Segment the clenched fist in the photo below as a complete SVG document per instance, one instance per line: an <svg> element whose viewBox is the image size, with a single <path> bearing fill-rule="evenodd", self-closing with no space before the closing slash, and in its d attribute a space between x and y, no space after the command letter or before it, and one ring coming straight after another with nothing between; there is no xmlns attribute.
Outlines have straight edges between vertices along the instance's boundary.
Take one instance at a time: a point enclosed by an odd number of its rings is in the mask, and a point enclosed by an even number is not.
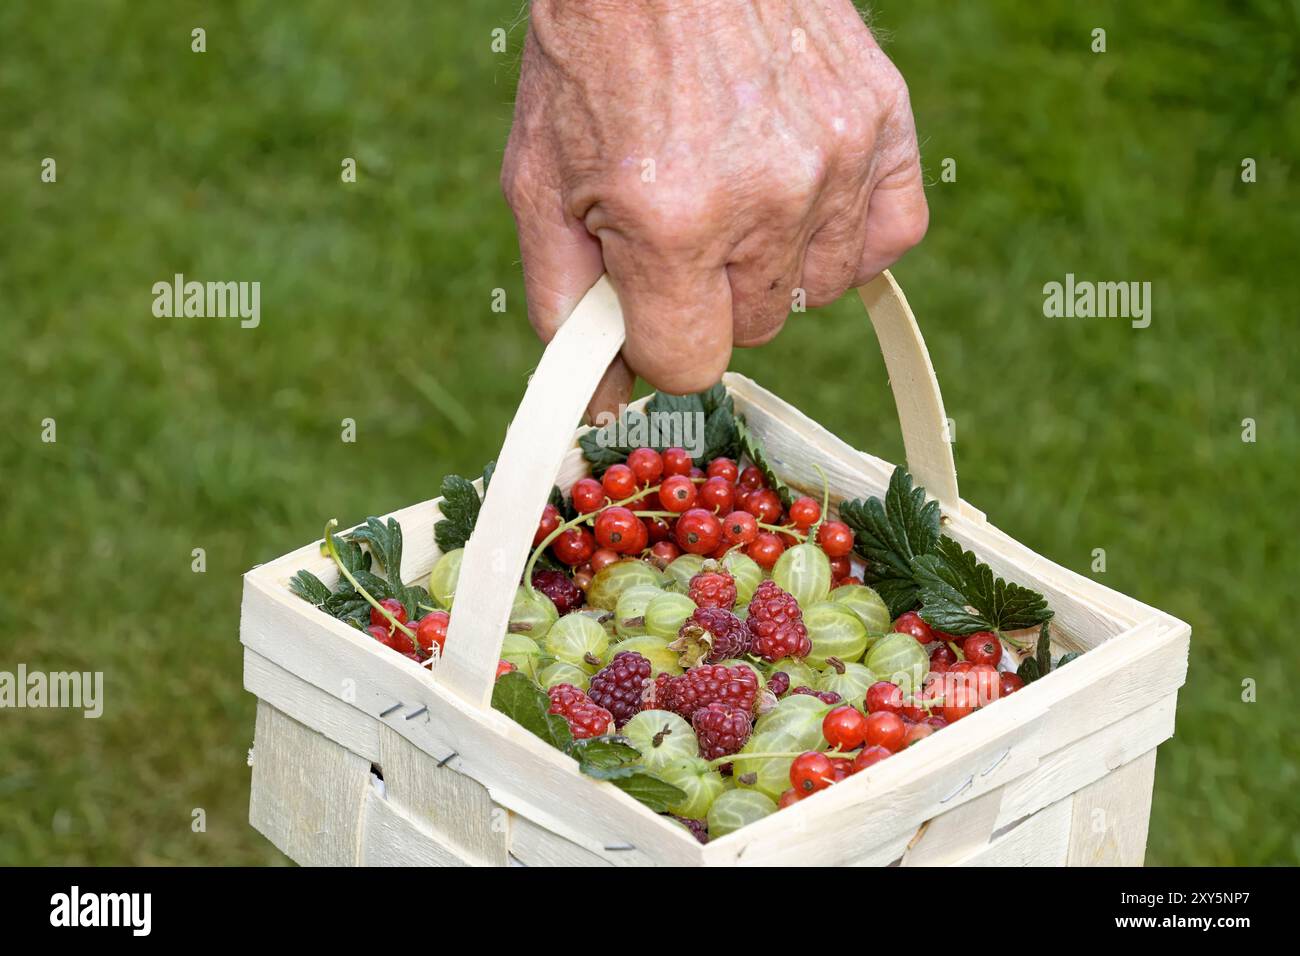
<svg viewBox="0 0 1300 956"><path fill-rule="evenodd" d="M531 323L545 341L604 271L609 272L625 314L627 341L592 404L592 411L610 410L628 398L636 374L669 393L701 390L715 383L728 365L732 346L758 346L778 334L800 289L810 307L827 303L886 268L923 237L928 220L913 119L905 83L847 0L534 0L511 132L502 169L502 185L517 222Z"/></svg>

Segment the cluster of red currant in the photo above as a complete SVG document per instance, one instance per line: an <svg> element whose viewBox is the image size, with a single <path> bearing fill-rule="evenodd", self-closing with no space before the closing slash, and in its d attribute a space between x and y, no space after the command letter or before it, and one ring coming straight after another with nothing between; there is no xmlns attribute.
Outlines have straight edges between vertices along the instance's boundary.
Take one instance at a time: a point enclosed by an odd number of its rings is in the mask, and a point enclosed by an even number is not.
<svg viewBox="0 0 1300 956"><path fill-rule="evenodd" d="M386 598L377 603L388 612L387 616L376 607L370 610L370 625L365 629L369 635L382 644L413 660L420 662L440 656L444 648L451 615L446 611L437 609L429 611L414 621L408 621L408 614L402 602L392 598Z"/></svg>
<svg viewBox="0 0 1300 956"><path fill-rule="evenodd" d="M585 477L574 483L570 493L577 517L567 522L553 505L546 505L534 538L535 548L548 548L556 560L575 569L574 578L582 587L594 573L626 556L642 556L663 567L683 553L719 558L740 549L763 568L771 570L786 548L813 538L830 559L835 583L862 583L853 577L849 556L855 542L852 530L841 521L822 521L823 506L811 497L799 497L786 509L760 469L752 465L741 470L733 459L717 456L700 469L684 449L671 447L661 452L643 447L632 451L625 463L611 465L599 479Z"/></svg>

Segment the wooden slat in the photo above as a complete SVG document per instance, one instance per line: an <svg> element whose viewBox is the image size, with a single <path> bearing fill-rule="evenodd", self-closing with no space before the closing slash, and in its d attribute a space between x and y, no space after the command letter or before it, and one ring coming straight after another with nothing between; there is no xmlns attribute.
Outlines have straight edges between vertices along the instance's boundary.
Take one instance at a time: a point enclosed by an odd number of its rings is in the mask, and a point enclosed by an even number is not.
<svg viewBox="0 0 1300 956"><path fill-rule="evenodd" d="M363 866L402 867L446 867L470 865L476 861L465 858L448 848L439 835L428 830L372 788L367 792L363 808L362 838L359 853L359 864Z"/></svg>
<svg viewBox="0 0 1300 956"><path fill-rule="evenodd" d="M613 866L617 860L594 853L560 836L520 815L511 814L511 845L510 854L519 863L526 866L544 867Z"/></svg>
<svg viewBox="0 0 1300 956"><path fill-rule="evenodd" d="M1067 797L1047 806L1025 819L994 833L989 843L954 861L952 865L970 867L990 867L1061 866L1065 864L1072 814L1073 797Z"/></svg>
<svg viewBox="0 0 1300 956"><path fill-rule="evenodd" d="M1081 790L1074 796L1072 821L1069 835L1067 864L1073 866L1142 866L1145 855L1156 759L1155 748L1119 767Z"/></svg>
<svg viewBox="0 0 1300 956"><path fill-rule="evenodd" d="M984 847L989 843L999 811L1004 787L998 787L954 809L941 814L924 824L922 832L909 846L901 861L902 866L943 866L950 865Z"/></svg>

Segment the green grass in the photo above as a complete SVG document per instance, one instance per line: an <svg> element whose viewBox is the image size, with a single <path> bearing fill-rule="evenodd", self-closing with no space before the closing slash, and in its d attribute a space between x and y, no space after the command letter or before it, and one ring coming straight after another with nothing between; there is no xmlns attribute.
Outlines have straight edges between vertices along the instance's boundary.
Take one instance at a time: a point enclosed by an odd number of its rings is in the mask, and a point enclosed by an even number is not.
<svg viewBox="0 0 1300 956"><path fill-rule="evenodd" d="M241 572L317 537L327 516L350 522L433 496L443 473L473 473L493 456L540 349L527 326L511 219L496 186L522 32L517 3L431 4L109 3L0 6L2 375L0 669L103 670L107 709L98 722L59 710L0 712L0 863L274 863L284 859L246 824L253 699L243 691L237 630ZM1029 547L1086 574L1096 547L1108 555L1102 582L1190 621L1193 653L1175 738L1160 750L1148 862L1160 864L1300 863L1297 751L1285 703L1300 677L1289 616L1300 553L1288 526L1295 496L1295 270L1300 198L1292 165L1300 145L1300 31L1296 4L1242 4L1209 20L1200 4L1014 4L878 3L874 21L910 83L930 179L931 235L895 270L923 325L956 432L963 495ZM860 447L899 461L902 447L881 361L863 315L849 300L793 322L771 347L737 355L734 364ZM153 318L150 286L175 274L262 282L262 327L242 331L235 320ZM1064 276L1153 282L1154 322L1141 331L1120 320L1043 318L1041 287ZM512 25L509 54L491 53L489 30ZM359 160L359 183L339 182L344 156ZM208 53L189 52L192 27L207 28ZM1108 53L1089 52L1091 29L1107 28ZM44 156L58 160L58 183L38 181ZM495 287L508 290L509 314L489 310ZM357 420L357 444L339 441L341 419ZM1240 182L1240 161L1257 160L1258 183ZM957 182L939 181L942 158L957 159ZM44 418L57 419L57 444L39 441ZM191 549L206 549L207 573L191 572ZM1257 681L1258 703L1241 702L1244 679ZM1257 421L1258 441L1240 440L1245 417ZM206 810L207 832L191 832L193 809Z"/></svg>

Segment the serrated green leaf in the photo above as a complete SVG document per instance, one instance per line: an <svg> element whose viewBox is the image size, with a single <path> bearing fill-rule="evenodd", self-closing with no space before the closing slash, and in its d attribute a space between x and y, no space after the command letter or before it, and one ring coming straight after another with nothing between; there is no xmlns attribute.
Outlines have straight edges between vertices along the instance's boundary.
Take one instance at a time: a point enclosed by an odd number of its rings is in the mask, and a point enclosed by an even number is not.
<svg viewBox="0 0 1300 956"><path fill-rule="evenodd" d="M388 598L396 596L392 587L388 581L368 571L358 570L352 574L359 585L377 601L382 601ZM347 590L352 591L349 584ZM347 581L341 582L346 585Z"/></svg>
<svg viewBox="0 0 1300 956"><path fill-rule="evenodd" d="M876 589L888 606L893 619L915 607L919 599L919 589L913 572L913 560L931 552L938 542L940 509L937 501L927 500L924 489L915 485L907 470L900 466L892 474L884 499L874 498L842 502L839 509L841 519L853 530L855 537L854 550L865 560L864 581Z"/></svg>
<svg viewBox="0 0 1300 956"><path fill-rule="evenodd" d="M482 484L484 495L486 495L492 477L495 471L496 465L496 461L492 460L485 465L482 476Z"/></svg>
<svg viewBox="0 0 1300 956"><path fill-rule="evenodd" d="M443 479L440 490L443 500L440 508L442 517L434 526L436 544L443 553L465 546L474 529L481 505L478 492L471 481L460 476L450 475Z"/></svg>
<svg viewBox="0 0 1300 956"><path fill-rule="evenodd" d="M674 395L662 392L656 392L645 405L645 412L649 415L666 412L674 415L705 414L705 408L702 393L693 393L685 395Z"/></svg>
<svg viewBox="0 0 1300 956"><path fill-rule="evenodd" d="M492 698L492 706L547 743L567 753L573 744L573 737L563 716L549 713L550 702L548 694L535 682L523 674L516 671L502 675L495 682Z"/></svg>
<svg viewBox="0 0 1300 956"><path fill-rule="evenodd" d="M671 806L681 803L686 797L685 791L648 773L631 768L619 768L633 772L604 778L657 813L666 813Z"/></svg>
<svg viewBox="0 0 1300 956"><path fill-rule="evenodd" d="M1016 673L1022 680L1027 685L1038 679L1041 675L1038 666L1037 660L1033 657L1029 657L1022 661Z"/></svg>
<svg viewBox="0 0 1300 956"><path fill-rule="evenodd" d="M578 442L584 457L589 464L593 474L598 475L612 465L626 460L628 452L604 443L600 429L592 429L579 436Z"/></svg>
<svg viewBox="0 0 1300 956"><path fill-rule="evenodd" d="M792 489L777 475L768 458L762 442L749 428L742 416L735 419L737 434L737 445L739 453L748 458L763 474L769 486L777 493L786 508L795 500Z"/></svg>
<svg viewBox="0 0 1300 956"><path fill-rule="evenodd" d="M348 585L346 590L337 591L328 598L322 607L325 612L338 619L355 624L363 629L369 623L370 605Z"/></svg>
<svg viewBox="0 0 1300 956"><path fill-rule="evenodd" d="M1082 652L1076 651L1065 653L1056 663L1054 669L1058 669L1068 663L1081 656Z"/></svg>
<svg viewBox="0 0 1300 956"><path fill-rule="evenodd" d="M300 570L289 582L288 587L293 594L318 607L322 606L328 599L331 593L328 587L314 574L306 570Z"/></svg>
<svg viewBox="0 0 1300 956"><path fill-rule="evenodd" d="M694 459L697 466L703 467L714 458L721 457L735 458L738 454L740 435L736 420L731 406L731 400L728 396L724 401L707 414L704 430L703 453Z"/></svg>
<svg viewBox="0 0 1300 956"><path fill-rule="evenodd" d="M964 551L958 543L945 536L940 539L933 553L919 556L913 562L913 575L920 588L921 616L930 626L955 635L966 635L983 630L1016 630L1046 623L1053 615L1042 595L1032 590L996 577L989 566L980 562L972 552Z"/></svg>
<svg viewBox="0 0 1300 956"><path fill-rule="evenodd" d="M588 768L612 769L628 766L642 759L640 753L627 738L615 735L604 736L574 741L570 751L583 767L584 772L588 772Z"/></svg>
<svg viewBox="0 0 1300 956"><path fill-rule="evenodd" d="M1036 657L1040 675L1045 675L1051 671L1052 667L1049 625L1045 621L1041 626L1036 648Z"/></svg>
<svg viewBox="0 0 1300 956"><path fill-rule="evenodd" d="M330 535L337 551L341 562L348 571L369 570L372 565L371 555L363 549L358 541L345 539L339 535ZM322 556L328 556L328 551L323 541L319 550Z"/></svg>
<svg viewBox="0 0 1300 956"><path fill-rule="evenodd" d="M347 540L365 544L384 575L391 583L400 583L400 573L403 542L401 527L395 519L390 517L386 523L375 517L368 517L363 525L357 527L347 534Z"/></svg>

